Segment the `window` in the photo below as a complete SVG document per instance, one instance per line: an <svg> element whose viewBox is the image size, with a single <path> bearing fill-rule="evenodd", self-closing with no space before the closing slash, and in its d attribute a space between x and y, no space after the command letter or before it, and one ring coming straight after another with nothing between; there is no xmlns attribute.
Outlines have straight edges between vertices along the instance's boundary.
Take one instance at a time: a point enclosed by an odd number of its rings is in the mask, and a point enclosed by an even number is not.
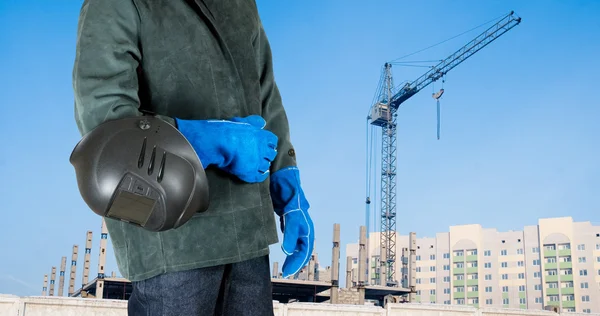
<svg viewBox="0 0 600 316"><path fill-rule="evenodd" d="M523 267L524 265L524 261L518 261L517 264L518 267Z"/></svg>
<svg viewBox="0 0 600 316"><path fill-rule="evenodd" d="M581 286L582 290L584 287L585 289L589 288L589 286L588 282L582 282L580 286Z"/></svg>
<svg viewBox="0 0 600 316"><path fill-rule="evenodd" d="M535 299L535 303L543 303L543 298L541 297L536 297Z"/></svg>
<svg viewBox="0 0 600 316"><path fill-rule="evenodd" d="M492 305L493 303L492 299L486 299L486 305Z"/></svg>
<svg viewBox="0 0 600 316"><path fill-rule="evenodd" d="M487 262L485 263L484 264L484 268L491 268L491 262Z"/></svg>
<svg viewBox="0 0 600 316"><path fill-rule="evenodd" d="M444 259L449 259L450 258L450 254L448 253L444 253L443 256Z"/></svg>
<svg viewBox="0 0 600 316"><path fill-rule="evenodd" d="M534 259L533 261L533 265L535 266L539 266L541 264L540 259Z"/></svg>
<svg viewBox="0 0 600 316"><path fill-rule="evenodd" d="M479 299L477 298L473 298L469 300L469 304L477 304L479 303Z"/></svg>
<svg viewBox="0 0 600 316"><path fill-rule="evenodd" d="M491 286L487 286L486 288L485 286L485 292L490 293L492 292L492 287Z"/></svg>
<svg viewBox="0 0 600 316"><path fill-rule="evenodd" d="M517 250L517 254L523 254L524 252L522 248L518 248Z"/></svg>
<svg viewBox="0 0 600 316"><path fill-rule="evenodd" d="M589 295L586 295L582 296L582 301L585 302L589 302L590 300L590 299Z"/></svg>
<svg viewBox="0 0 600 316"><path fill-rule="evenodd" d="M419 255L416 256L416 261L420 261L421 260L421 256Z"/></svg>
<svg viewBox="0 0 600 316"><path fill-rule="evenodd" d="M548 296L549 300L549 301L553 301L554 303L554 301L558 302L559 300L559 296L557 295L550 295Z"/></svg>
<svg viewBox="0 0 600 316"><path fill-rule="evenodd" d="M582 276L586 276L588 275L587 270L588 269L583 269L579 271L579 275Z"/></svg>
<svg viewBox="0 0 600 316"><path fill-rule="evenodd" d="M500 277L504 280L508 280L508 274L502 274L502 277Z"/></svg>
<svg viewBox="0 0 600 316"><path fill-rule="evenodd" d="M501 256L506 256L507 255L507 251L508 250L504 249L502 250L501 251Z"/></svg>
<svg viewBox="0 0 600 316"><path fill-rule="evenodd" d="M565 282L561 282L561 287L564 288L573 288L573 282L571 281L567 281Z"/></svg>
<svg viewBox="0 0 600 316"><path fill-rule="evenodd" d="M416 267L416 272L421 272L421 267Z"/></svg>
<svg viewBox="0 0 600 316"><path fill-rule="evenodd" d="M430 260L435 260L435 254L431 254L430 256Z"/></svg>
<svg viewBox="0 0 600 316"><path fill-rule="evenodd" d="M460 292L458 293L463 292L464 292L464 287L460 286L461 287L454 287L454 292Z"/></svg>
<svg viewBox="0 0 600 316"><path fill-rule="evenodd" d="M470 286L468 289L469 292L477 292L479 291L478 286Z"/></svg>
<svg viewBox="0 0 600 316"><path fill-rule="evenodd" d="M571 262L571 257L569 256L565 256L567 257L560 257L559 260L561 262Z"/></svg>
<svg viewBox="0 0 600 316"><path fill-rule="evenodd" d="M491 250L485 250L484 252L484 256L489 257L491 256Z"/></svg>
<svg viewBox="0 0 600 316"><path fill-rule="evenodd" d="M598 244L596 244L596 250L600 250L600 243ZM597 236L598 238L598 235Z"/></svg>
<svg viewBox="0 0 600 316"><path fill-rule="evenodd" d="M445 283L449 283L450 281L450 276L444 276L443 281Z"/></svg>
<svg viewBox="0 0 600 316"><path fill-rule="evenodd" d="M518 276L519 279L525 279L525 274L523 273L519 273Z"/></svg>
<svg viewBox="0 0 600 316"><path fill-rule="evenodd" d="M503 293L507 293L509 291L509 287L507 286L502 286L502 291Z"/></svg>
<svg viewBox="0 0 600 316"><path fill-rule="evenodd" d="M596 261L600 263L600 256L598 256L597 258L596 256Z"/></svg>
<svg viewBox="0 0 600 316"><path fill-rule="evenodd" d="M563 301L573 301L575 300L575 296L572 294L568 295L563 295Z"/></svg>
<svg viewBox="0 0 600 316"><path fill-rule="evenodd" d="M525 285L519 285L519 292L525 292L526 289L524 288L526 288Z"/></svg>
<svg viewBox="0 0 600 316"><path fill-rule="evenodd" d="M436 271L436 267L434 266L430 266L430 267L429 271L432 272Z"/></svg>
<svg viewBox="0 0 600 316"><path fill-rule="evenodd" d="M526 298L520 298L519 300L522 305L526 304Z"/></svg>
<svg viewBox="0 0 600 316"><path fill-rule="evenodd" d="M478 279L478 274L476 273L472 273L474 274L468 274L468 278L469 280L473 280Z"/></svg>
<svg viewBox="0 0 600 316"><path fill-rule="evenodd" d="M454 264L454 267L457 268L464 268L464 263L462 262L458 262Z"/></svg>
<svg viewBox="0 0 600 316"><path fill-rule="evenodd" d="M579 257L578 260L579 263L586 263L586 257Z"/></svg>
<svg viewBox="0 0 600 316"><path fill-rule="evenodd" d="M468 262L467 265L469 268L477 267L478 266L477 261L472 261L474 262Z"/></svg>
<svg viewBox="0 0 600 316"><path fill-rule="evenodd" d="M556 246L554 244L550 244L548 245L544 245L544 249L547 250L556 250Z"/></svg>
<svg viewBox="0 0 600 316"><path fill-rule="evenodd" d="M457 280L463 280L464 278L464 274L457 274L454 279Z"/></svg>
<svg viewBox="0 0 600 316"><path fill-rule="evenodd" d="M532 253L539 253L540 251L539 247L533 247L532 249Z"/></svg>
<svg viewBox="0 0 600 316"><path fill-rule="evenodd" d="M548 287L551 288L558 288L558 283L556 282L550 282L549 284L548 282Z"/></svg>
<svg viewBox="0 0 600 316"><path fill-rule="evenodd" d="M465 300L461 298L462 299L455 299L457 305L463 305L465 304Z"/></svg>
<svg viewBox="0 0 600 316"><path fill-rule="evenodd" d="M570 249L570 243L566 243L564 244L559 244L558 247L559 250L565 250Z"/></svg>
<svg viewBox="0 0 600 316"><path fill-rule="evenodd" d="M583 309L583 313L591 313L591 309Z"/></svg>
<svg viewBox="0 0 600 316"><path fill-rule="evenodd" d="M435 295L436 294L436 290L435 289L431 289L430 291L430 295Z"/></svg>
<svg viewBox="0 0 600 316"><path fill-rule="evenodd" d="M502 268L507 268L508 267L508 263L506 262L502 262L501 265Z"/></svg>
<svg viewBox="0 0 600 316"><path fill-rule="evenodd" d="M537 271L538 272L534 272L534 278L541 278L541 272Z"/></svg>
<svg viewBox="0 0 600 316"><path fill-rule="evenodd" d="M450 288L444 288L444 294L450 294L451 292L450 293Z"/></svg>
<svg viewBox="0 0 600 316"><path fill-rule="evenodd" d="M556 263L556 258L554 257L550 257L546 258L546 263Z"/></svg>
<svg viewBox="0 0 600 316"><path fill-rule="evenodd" d="M443 265L443 270L447 270L446 271L450 270L450 265Z"/></svg>
<svg viewBox="0 0 600 316"><path fill-rule="evenodd" d="M464 256L464 251L460 250L456 250L458 251L454 251L454 256Z"/></svg>
<svg viewBox="0 0 600 316"><path fill-rule="evenodd" d="M445 300L444 303L446 305L450 305L451 303L451 301L449 300Z"/></svg>
<svg viewBox="0 0 600 316"><path fill-rule="evenodd" d="M417 293L415 294L420 296L421 294L421 290L417 290L416 292Z"/></svg>
<svg viewBox="0 0 600 316"><path fill-rule="evenodd" d="M535 290L542 290L542 285L540 284L535 284L534 287Z"/></svg>
<svg viewBox="0 0 600 316"><path fill-rule="evenodd" d="M556 275L558 274L556 269L549 269L551 270L546 270L546 275Z"/></svg>
<svg viewBox="0 0 600 316"><path fill-rule="evenodd" d="M492 280L492 275L490 274L486 274L485 276L485 280Z"/></svg>
<svg viewBox="0 0 600 316"><path fill-rule="evenodd" d="M581 251L585 250L585 244L579 244L577 247L577 249Z"/></svg>
<svg viewBox="0 0 600 316"><path fill-rule="evenodd" d="M432 284L436 283L436 279L437 278L433 277L431 278L430 279L430 283Z"/></svg>
<svg viewBox="0 0 600 316"><path fill-rule="evenodd" d="M504 305L508 305L509 303L509 299L507 298L503 298L503 303Z"/></svg>
<svg viewBox="0 0 600 316"><path fill-rule="evenodd" d="M467 251L468 255L473 256L473 255L477 255L477 249L472 249Z"/></svg>
<svg viewBox="0 0 600 316"><path fill-rule="evenodd" d="M416 280L416 284L421 284L421 278L417 278Z"/></svg>

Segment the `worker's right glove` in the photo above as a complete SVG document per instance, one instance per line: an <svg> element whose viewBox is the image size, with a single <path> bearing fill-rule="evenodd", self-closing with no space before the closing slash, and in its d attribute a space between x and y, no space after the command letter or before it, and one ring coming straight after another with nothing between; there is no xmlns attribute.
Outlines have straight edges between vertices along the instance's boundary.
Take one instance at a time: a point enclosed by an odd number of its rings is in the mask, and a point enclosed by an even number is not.
<svg viewBox="0 0 600 316"><path fill-rule="evenodd" d="M196 152L204 168L214 166L236 176L243 181L251 183L264 181L269 175L270 166L277 154L276 148L278 141L277 136L271 132L263 129L266 124L265 120L257 114L242 118L238 117L227 120L190 120L176 119L176 123L179 130L188 140Z"/></svg>

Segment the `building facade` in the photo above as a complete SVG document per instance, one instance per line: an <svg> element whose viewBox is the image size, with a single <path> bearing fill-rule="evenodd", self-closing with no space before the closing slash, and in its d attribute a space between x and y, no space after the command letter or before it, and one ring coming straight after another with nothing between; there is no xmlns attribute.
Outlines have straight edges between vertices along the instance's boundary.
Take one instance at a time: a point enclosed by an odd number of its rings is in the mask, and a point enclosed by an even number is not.
<svg viewBox="0 0 600 316"><path fill-rule="evenodd" d="M575 222L569 217L540 219L537 226L527 226L521 231L499 232L495 229L484 228L476 224L450 227L449 232L439 233L434 237L417 238L416 265L416 275L417 301L427 303L467 305L486 307L533 309L542 309L546 306L557 306L565 311L600 313L600 226L595 226L588 222ZM379 284L379 233L371 233L367 246L369 259L368 279L371 284ZM402 250L409 247L409 237L397 235L397 252L398 256L395 265L395 278L401 284L406 275L402 274ZM347 255L353 257L353 282L357 280L358 254L358 244L351 244L347 246Z"/></svg>

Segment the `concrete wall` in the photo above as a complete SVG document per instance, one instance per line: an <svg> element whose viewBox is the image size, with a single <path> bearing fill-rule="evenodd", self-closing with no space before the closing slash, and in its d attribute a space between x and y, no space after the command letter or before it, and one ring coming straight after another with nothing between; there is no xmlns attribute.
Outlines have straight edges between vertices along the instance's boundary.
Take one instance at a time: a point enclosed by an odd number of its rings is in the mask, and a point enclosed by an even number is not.
<svg viewBox="0 0 600 316"><path fill-rule="evenodd" d="M429 304L388 304L385 309L380 307L372 306L317 304L313 303L303 303L281 304L274 301L275 316L308 316L312 315L333 316L557 316L558 314L549 311L533 310L476 308L465 306L439 305ZM6 295L0 295L0 316L78 316L82 315L91 316L127 316L127 302L120 300L69 298L65 297L21 297ZM600 314L588 314L562 313L561 316L600 316Z"/></svg>

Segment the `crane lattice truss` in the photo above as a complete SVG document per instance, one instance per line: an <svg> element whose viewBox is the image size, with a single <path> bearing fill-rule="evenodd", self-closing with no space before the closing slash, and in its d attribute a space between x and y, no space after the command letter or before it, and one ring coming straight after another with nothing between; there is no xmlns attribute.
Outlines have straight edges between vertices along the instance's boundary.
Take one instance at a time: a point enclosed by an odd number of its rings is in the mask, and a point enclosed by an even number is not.
<svg viewBox="0 0 600 316"><path fill-rule="evenodd" d="M511 12L487 29L461 48L433 67L414 81L407 83L395 93L390 63L386 63L382 75L383 84L378 92L378 101L372 106L369 118L370 124L382 127L381 156L381 190L380 194L381 220L380 246L386 253L382 254L382 258L386 258L381 267L386 276L386 285L391 286L397 285L397 280L395 275L396 249L396 161L397 154L396 137L397 117L396 113L400 105L427 86L441 78L454 68L520 23L522 19ZM367 197L367 228L368 224L370 197Z"/></svg>

